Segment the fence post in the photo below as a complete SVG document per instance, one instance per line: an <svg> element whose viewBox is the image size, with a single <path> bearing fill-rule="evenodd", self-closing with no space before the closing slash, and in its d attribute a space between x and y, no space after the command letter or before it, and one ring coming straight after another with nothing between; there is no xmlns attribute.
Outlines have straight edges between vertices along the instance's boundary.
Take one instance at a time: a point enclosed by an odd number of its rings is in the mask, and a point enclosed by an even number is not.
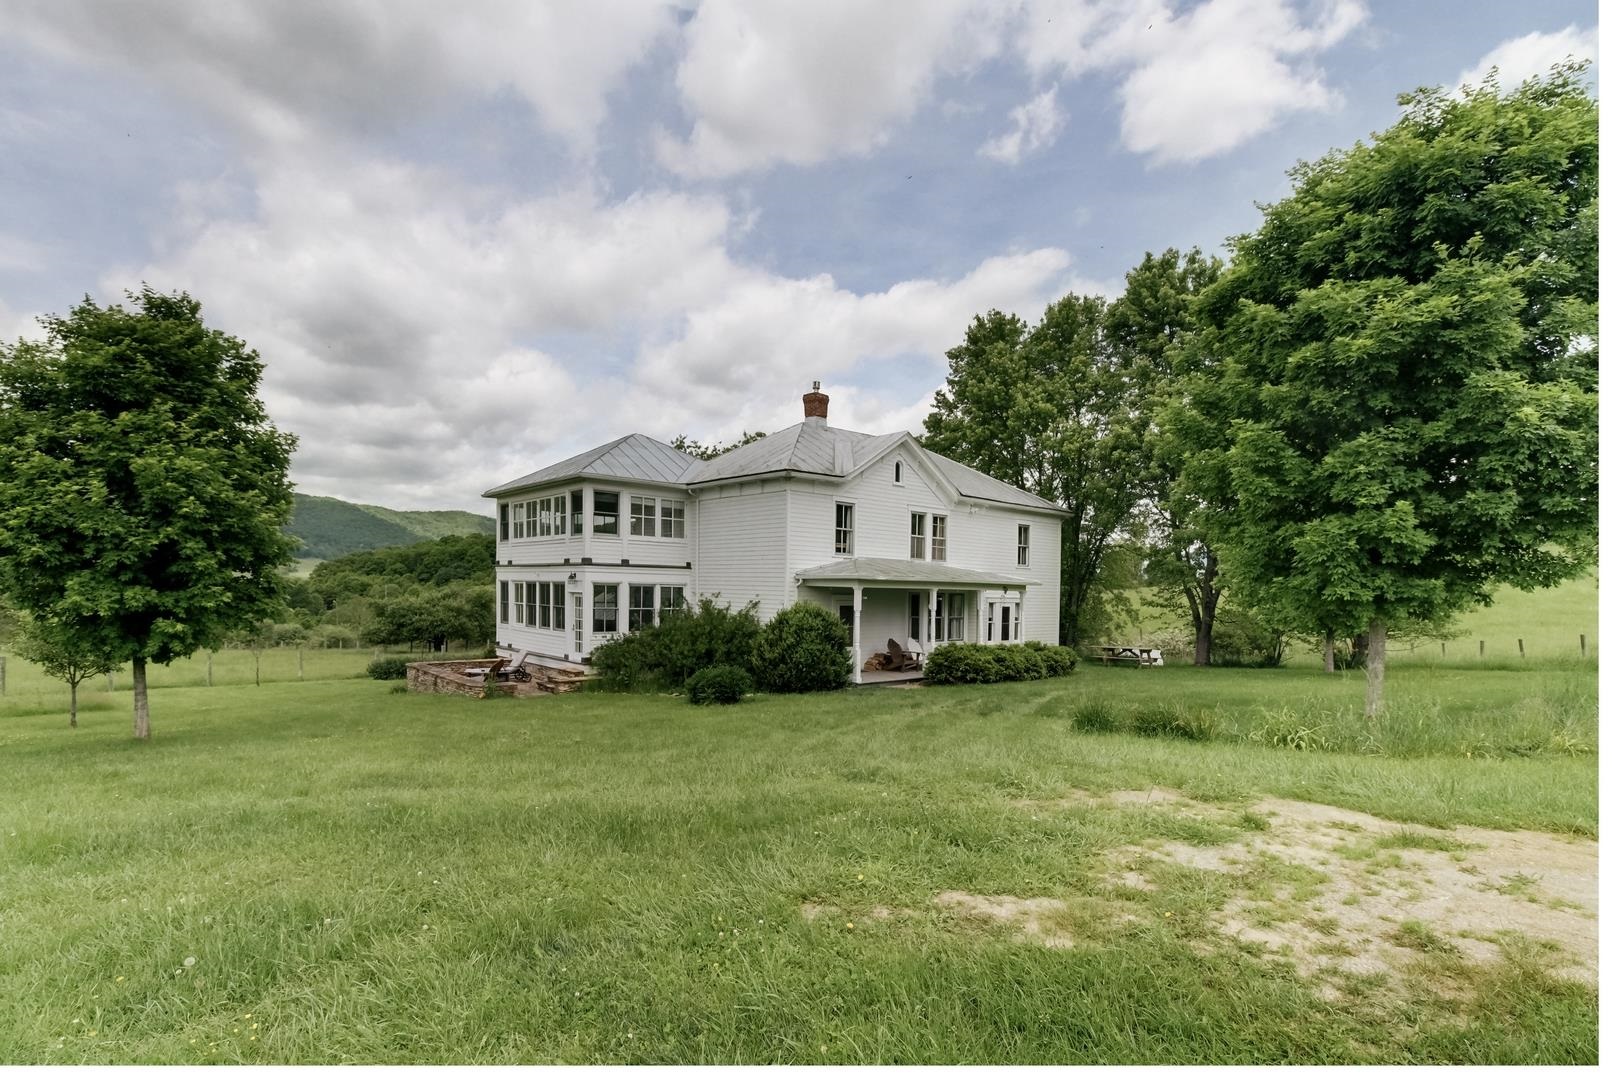
<svg viewBox="0 0 1620 1080"><path fill-rule="evenodd" d="M210 650L207 656L206 667L206 684L209 688L213 686L212 666L213 667L214 652Z"/></svg>
<svg viewBox="0 0 1620 1080"><path fill-rule="evenodd" d="M303 681L304 675L304 671L303 654L301 646L297 648L297 665L298 679Z"/></svg>
<svg viewBox="0 0 1620 1080"><path fill-rule="evenodd" d="M113 672L108 672L107 675L108 691L112 692L116 690Z"/></svg>
<svg viewBox="0 0 1620 1080"><path fill-rule="evenodd" d="M1524 659L1525 652L1523 639L1517 639L1518 649L1521 660Z"/></svg>
<svg viewBox="0 0 1620 1080"><path fill-rule="evenodd" d="M1580 652L1583 659L1586 657L1586 635L1583 633L1579 635L1580 641ZM0 661L0 675L3 675L3 661ZM0 691L3 691L3 678L0 678Z"/></svg>
<svg viewBox="0 0 1620 1080"><path fill-rule="evenodd" d="M6 681L6 657L0 654L0 696L5 695Z"/></svg>
<svg viewBox="0 0 1620 1080"><path fill-rule="evenodd" d="M1443 639L1440 643L1440 649L1443 660L1446 655L1446 643Z"/></svg>
<svg viewBox="0 0 1620 1080"><path fill-rule="evenodd" d="M1479 654L1482 659L1485 654L1485 641L1480 639L1479 644Z"/></svg>

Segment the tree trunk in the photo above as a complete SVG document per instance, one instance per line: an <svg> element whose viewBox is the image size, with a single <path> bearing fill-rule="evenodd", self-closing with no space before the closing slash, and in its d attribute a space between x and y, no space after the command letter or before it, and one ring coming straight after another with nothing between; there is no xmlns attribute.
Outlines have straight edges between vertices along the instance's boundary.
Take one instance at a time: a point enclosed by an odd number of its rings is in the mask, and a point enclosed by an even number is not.
<svg viewBox="0 0 1620 1080"><path fill-rule="evenodd" d="M137 656L132 660L132 671L134 694L134 737L142 740L149 739L150 735L149 709L147 691L145 658Z"/></svg>
<svg viewBox="0 0 1620 1080"><path fill-rule="evenodd" d="M1213 624L1211 619L1201 618L1196 626L1194 662L1195 666L1210 666L1211 662Z"/></svg>
<svg viewBox="0 0 1620 1080"><path fill-rule="evenodd" d="M255 686L260 686L260 651L254 650L255 664Z"/></svg>
<svg viewBox="0 0 1620 1080"><path fill-rule="evenodd" d="M1323 669L1325 673L1333 673L1335 669L1335 633L1329 629L1324 636L1323 659Z"/></svg>
<svg viewBox="0 0 1620 1080"><path fill-rule="evenodd" d="M78 680L72 680L69 682L70 690L70 728L77 728L77 723L76 715L77 713L77 690Z"/></svg>
<svg viewBox="0 0 1620 1080"><path fill-rule="evenodd" d="M1383 690L1385 667L1386 626L1382 620L1374 619L1369 625L1367 636L1368 640L1366 666L1367 684L1364 715L1370 719L1378 714L1383 704Z"/></svg>

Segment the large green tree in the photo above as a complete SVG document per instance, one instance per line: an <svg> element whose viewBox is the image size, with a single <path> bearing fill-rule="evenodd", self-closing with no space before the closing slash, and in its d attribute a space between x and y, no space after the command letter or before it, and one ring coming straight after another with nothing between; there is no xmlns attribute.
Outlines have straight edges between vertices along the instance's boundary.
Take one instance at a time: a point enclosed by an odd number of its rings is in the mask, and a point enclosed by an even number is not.
<svg viewBox="0 0 1620 1080"><path fill-rule="evenodd" d="M1194 307L1195 299L1218 277L1222 264L1195 248L1184 255L1172 247L1157 255L1149 254L1127 274L1123 291L1108 307L1103 326L1112 350L1120 359L1136 397L1151 418L1139 467L1143 476L1142 525L1146 577L1165 605L1185 616L1193 633L1195 666L1210 664L1215 617L1223 589L1218 556L1212 542L1212 519L1224 506L1218 488L1210 486L1202 457L1219 435L1189 417L1189 403L1204 387L1214 363Z"/></svg>
<svg viewBox="0 0 1620 1080"><path fill-rule="evenodd" d="M64 317L44 318L45 339L0 346L0 589L25 611L81 641L87 653L127 660L132 665L135 737L150 737L146 666L220 646L229 632L266 616L278 605L274 572L290 555L292 543L281 531L293 507L287 471L295 437L275 430L256 395L263 363L242 341L204 324L197 300L144 287L124 305L101 306L87 298Z"/></svg>
<svg viewBox="0 0 1620 1080"><path fill-rule="evenodd" d="M1221 532L1224 569L1247 599L1303 628L1369 635L1367 712L1381 706L1385 635L1489 601L1497 584L1546 587L1581 571L1591 560L1597 512L1597 117L1580 68L1565 67L1506 94L1492 83L1452 96L1426 89L1404 97L1402 120L1369 142L1296 167L1293 194L1266 209L1260 230L1236 242L1232 270L1206 292L1204 314L1217 329L1229 445L1224 457L1235 502Z"/></svg>
<svg viewBox="0 0 1620 1080"><path fill-rule="evenodd" d="M1095 593L1108 550L1130 524L1145 487L1149 455L1145 448L1147 404L1129 366L1104 331L1108 305L1102 297L1070 294L1048 306L1040 322L1030 327L1017 317L994 311L974 319L962 344L946 353L950 363L945 387L935 394L933 411L924 419L925 446L1004 481L1048 498L1068 510L1062 533L1060 638L1072 644L1098 628L1086 626L1087 617L1098 612Z"/></svg>

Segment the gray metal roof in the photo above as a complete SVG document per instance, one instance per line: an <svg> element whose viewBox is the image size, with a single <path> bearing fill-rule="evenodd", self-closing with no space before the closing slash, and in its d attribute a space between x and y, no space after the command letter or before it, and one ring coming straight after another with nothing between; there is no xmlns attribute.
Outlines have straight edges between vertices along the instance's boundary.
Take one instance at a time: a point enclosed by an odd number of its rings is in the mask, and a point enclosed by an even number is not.
<svg viewBox="0 0 1620 1080"><path fill-rule="evenodd" d="M1021 587L1040 584L1036 580L987 571L964 568L937 562L904 559L852 558L798 571L795 576L803 583L864 581L933 585L991 585Z"/></svg>
<svg viewBox="0 0 1620 1080"><path fill-rule="evenodd" d="M497 496L549 483L580 477L596 477L677 485L682 484L682 476L698 459L650 437L635 433L586 451L538 471L493 487L483 493L485 497Z"/></svg>
<svg viewBox="0 0 1620 1080"><path fill-rule="evenodd" d="M931 451L923 450L933 463L963 497L1004 503L1051 511L1062 512L1062 508L1036 495L993 478L983 473Z"/></svg>
<svg viewBox="0 0 1620 1080"><path fill-rule="evenodd" d="M693 484L778 472L785 470L841 477L855 473L906 437L904 433L872 435L810 423L800 423L733 450L712 460L696 462L683 478L686 483Z"/></svg>

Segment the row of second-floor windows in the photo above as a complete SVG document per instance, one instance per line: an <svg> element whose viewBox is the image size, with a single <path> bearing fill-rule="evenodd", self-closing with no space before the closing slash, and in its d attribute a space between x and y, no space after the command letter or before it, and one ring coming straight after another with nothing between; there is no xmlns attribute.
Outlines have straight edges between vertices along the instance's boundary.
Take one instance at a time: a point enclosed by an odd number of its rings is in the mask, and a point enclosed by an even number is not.
<svg viewBox="0 0 1620 1080"><path fill-rule="evenodd" d="M947 517L943 515L931 515L914 512L910 514L910 557L914 559L930 559L936 561L945 561L947 553Z"/></svg>
<svg viewBox="0 0 1620 1080"><path fill-rule="evenodd" d="M685 607L684 587L679 585L592 583L591 629L593 633L616 633L622 630L633 631L657 622L662 612ZM501 580L498 584L498 621L502 625L558 630L568 630L565 615L566 582ZM620 589L628 587L628 605L625 613L627 625L621 627L619 609Z"/></svg>
<svg viewBox="0 0 1620 1080"><path fill-rule="evenodd" d="M499 537L501 541L583 534L585 530L585 494L582 488L542 498L499 503ZM630 496L628 502L629 536L685 539L686 500ZM592 492L591 533L598 535L620 536L622 492L596 490Z"/></svg>
<svg viewBox="0 0 1620 1080"><path fill-rule="evenodd" d="M910 558L919 560L946 561L948 554L948 515L910 512L909 549ZM854 503L835 503L834 538L834 554L854 555L854 532L855 510ZM1030 544L1030 525L1018 523L1016 530L1015 559L1019 567L1029 566Z"/></svg>

